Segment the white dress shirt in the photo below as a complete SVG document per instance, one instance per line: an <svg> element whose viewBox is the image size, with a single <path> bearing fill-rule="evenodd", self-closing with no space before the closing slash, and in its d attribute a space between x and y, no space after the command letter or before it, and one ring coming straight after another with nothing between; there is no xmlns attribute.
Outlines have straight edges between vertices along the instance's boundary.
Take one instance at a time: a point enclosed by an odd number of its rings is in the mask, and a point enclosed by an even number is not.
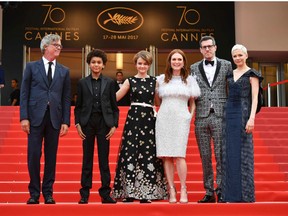
<svg viewBox="0 0 288 216"><path fill-rule="evenodd" d="M207 66L204 61L206 60L203 60L203 64L205 73L210 86L211 88L213 80L215 75L217 62L215 57L212 61L214 61L214 65L212 66L211 64L207 64Z"/></svg>

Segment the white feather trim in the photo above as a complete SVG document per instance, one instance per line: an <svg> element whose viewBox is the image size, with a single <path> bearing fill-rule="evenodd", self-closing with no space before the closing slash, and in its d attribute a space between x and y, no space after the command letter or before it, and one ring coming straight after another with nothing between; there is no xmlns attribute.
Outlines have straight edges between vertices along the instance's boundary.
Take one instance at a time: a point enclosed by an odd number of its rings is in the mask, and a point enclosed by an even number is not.
<svg viewBox="0 0 288 216"><path fill-rule="evenodd" d="M195 78L189 75L187 79L187 84L186 84L182 81L180 76L173 76L169 83L165 83L164 80L165 76L166 75L162 74L156 77L159 84L157 91L158 92L160 97L170 96L183 97L199 97L201 93L199 87Z"/></svg>

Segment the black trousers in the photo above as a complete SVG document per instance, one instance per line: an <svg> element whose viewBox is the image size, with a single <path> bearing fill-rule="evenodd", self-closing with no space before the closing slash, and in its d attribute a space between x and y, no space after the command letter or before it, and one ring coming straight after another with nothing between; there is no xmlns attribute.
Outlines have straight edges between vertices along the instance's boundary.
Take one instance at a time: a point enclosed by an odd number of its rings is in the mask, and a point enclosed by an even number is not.
<svg viewBox="0 0 288 216"><path fill-rule="evenodd" d="M110 141L105 138L106 134L108 134L110 128L106 126L103 117L101 113L92 113L87 126L83 127L82 130L86 137L83 141L83 158L82 165L81 184L82 188L80 190L81 197L85 197L88 198L90 194L90 189L92 188L93 166L94 154L95 138L97 138L98 161L101 178L101 186L98 191L101 197L105 198L110 195L111 189L110 187L111 177L109 166L109 153Z"/></svg>
<svg viewBox="0 0 288 216"><path fill-rule="evenodd" d="M40 190L41 186L40 181L40 162L42 154L42 143L44 138L44 156L45 160L43 181L42 186L42 193L44 197L51 196L53 195L53 185L55 181L56 160L57 154L59 135L60 130L53 128L50 117L50 113L47 109L43 121L40 126L36 127L30 126L30 133L28 136L28 167L30 179L30 182L28 187L31 197L38 199L40 195Z"/></svg>

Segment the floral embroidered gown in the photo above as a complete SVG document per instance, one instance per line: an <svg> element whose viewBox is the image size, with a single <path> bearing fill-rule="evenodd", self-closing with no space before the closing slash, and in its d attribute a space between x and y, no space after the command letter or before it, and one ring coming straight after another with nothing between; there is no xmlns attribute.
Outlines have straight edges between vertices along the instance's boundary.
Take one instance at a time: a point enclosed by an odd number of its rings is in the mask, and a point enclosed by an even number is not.
<svg viewBox="0 0 288 216"><path fill-rule="evenodd" d="M123 132L121 145L120 145L115 177L114 182L113 195L116 199L131 198L140 200L144 199L151 200L159 200L168 198L166 186L166 180L164 176L164 171L162 161L156 157L155 130L155 120L153 108L136 105L131 105L127 115L127 117ZM148 78L141 78L131 77L128 79L130 84L130 93L131 103L144 103L152 105L154 104L155 89L156 83L156 78L151 76Z"/></svg>

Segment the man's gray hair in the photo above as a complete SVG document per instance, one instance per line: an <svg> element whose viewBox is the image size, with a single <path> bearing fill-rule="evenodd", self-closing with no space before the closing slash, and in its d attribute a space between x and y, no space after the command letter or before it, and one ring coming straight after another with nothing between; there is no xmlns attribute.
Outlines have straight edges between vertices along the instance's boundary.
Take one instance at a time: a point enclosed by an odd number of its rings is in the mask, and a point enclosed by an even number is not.
<svg viewBox="0 0 288 216"><path fill-rule="evenodd" d="M49 34L45 36L44 36L42 40L41 41L40 48L42 53L44 53L45 49L48 45L52 44L52 42L56 42L62 39L61 38L59 35L55 34Z"/></svg>

